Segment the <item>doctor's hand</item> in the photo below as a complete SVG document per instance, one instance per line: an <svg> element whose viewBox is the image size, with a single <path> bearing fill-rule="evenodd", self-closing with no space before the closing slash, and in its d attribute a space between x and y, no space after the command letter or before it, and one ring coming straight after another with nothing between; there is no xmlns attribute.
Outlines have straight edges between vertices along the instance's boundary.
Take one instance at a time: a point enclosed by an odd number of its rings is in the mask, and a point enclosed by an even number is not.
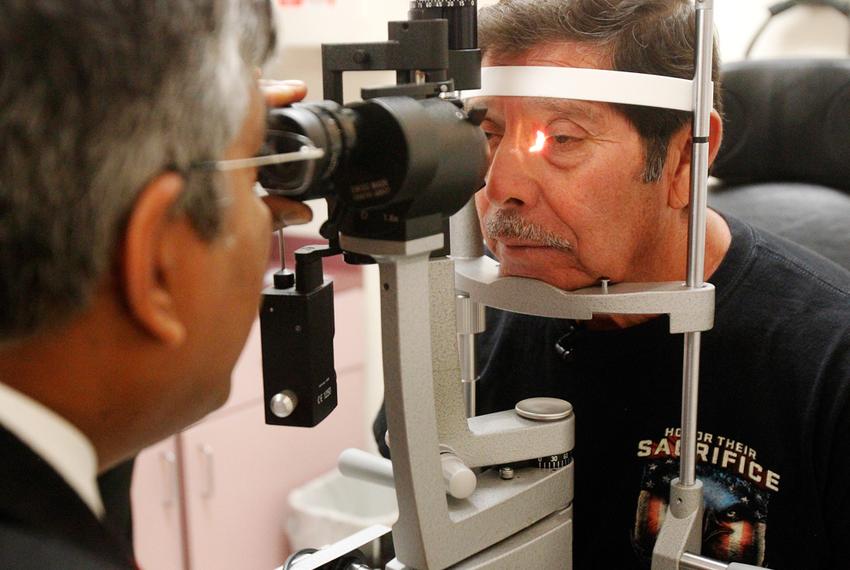
<svg viewBox="0 0 850 570"><path fill-rule="evenodd" d="M271 211L274 229L277 230L287 226L303 224L312 220L313 214L310 208L304 204L284 197L268 195L262 198ZM306 96L307 90L306 86L302 81L290 80L281 81L260 79L260 85L265 97L266 103L269 108L283 107L301 100Z"/></svg>

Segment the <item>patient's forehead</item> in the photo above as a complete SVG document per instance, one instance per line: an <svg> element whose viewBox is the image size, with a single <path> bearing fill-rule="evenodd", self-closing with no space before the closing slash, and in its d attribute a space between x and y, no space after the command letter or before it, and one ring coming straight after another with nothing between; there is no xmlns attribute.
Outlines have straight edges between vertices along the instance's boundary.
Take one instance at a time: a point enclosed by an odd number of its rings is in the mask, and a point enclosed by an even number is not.
<svg viewBox="0 0 850 570"><path fill-rule="evenodd" d="M486 96L469 99L468 106L484 106L489 110L487 119L496 120L503 120L508 106L512 106L523 112L540 116L561 117L589 124L597 124L605 121L610 107L607 103L546 97L522 97Z"/></svg>

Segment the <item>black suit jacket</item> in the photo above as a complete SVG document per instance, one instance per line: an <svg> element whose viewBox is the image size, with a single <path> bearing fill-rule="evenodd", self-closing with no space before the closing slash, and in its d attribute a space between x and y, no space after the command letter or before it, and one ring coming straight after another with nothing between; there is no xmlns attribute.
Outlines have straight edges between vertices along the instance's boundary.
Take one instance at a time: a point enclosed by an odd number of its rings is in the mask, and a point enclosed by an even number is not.
<svg viewBox="0 0 850 570"><path fill-rule="evenodd" d="M50 465L9 431L0 426L0 521L0 569L27 569L60 568L66 569L107 570L136 568L126 538L100 522L78 495Z"/></svg>

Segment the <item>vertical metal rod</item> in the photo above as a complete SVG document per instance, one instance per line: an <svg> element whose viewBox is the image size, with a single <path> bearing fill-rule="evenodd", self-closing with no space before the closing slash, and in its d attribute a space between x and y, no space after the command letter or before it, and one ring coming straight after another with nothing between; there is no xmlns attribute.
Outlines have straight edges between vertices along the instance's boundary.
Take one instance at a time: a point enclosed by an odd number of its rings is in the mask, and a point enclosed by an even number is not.
<svg viewBox="0 0 850 570"><path fill-rule="evenodd" d="M704 271L706 216L710 122L711 113L713 106L713 84L711 75L713 58L713 0L696 0L696 43L694 93L694 111L690 203L689 247L687 285L693 288L702 286L704 278Z"/></svg>
<svg viewBox="0 0 850 570"><path fill-rule="evenodd" d="M475 334L464 334L459 336L461 345L461 362L463 367L461 372L463 385L466 414L468 418L476 416L476 389L477 379L475 338Z"/></svg>
<svg viewBox="0 0 850 570"><path fill-rule="evenodd" d="M475 335L485 331L485 319L484 306L471 301L467 293L456 293L456 308L458 347L460 362L460 378L463 385L466 414L467 418L477 416L476 401L476 385L478 377L476 354Z"/></svg>
<svg viewBox="0 0 850 570"><path fill-rule="evenodd" d="M700 288L704 285L707 203L710 119L713 102L712 64L713 60L713 0L696 0L696 24L693 132L688 251L687 286L691 288ZM685 486L694 485L696 477L697 412L698 406L700 332L685 334L684 346L680 464L680 483Z"/></svg>
<svg viewBox="0 0 850 570"><path fill-rule="evenodd" d="M477 411L476 388L477 380L469 382L463 384L467 418L471 418L477 416Z"/></svg>
<svg viewBox="0 0 850 570"><path fill-rule="evenodd" d="M686 333L684 340L683 384L682 397L682 425L680 455L680 473L679 479L683 486L693 486L696 479L697 410L698 399L699 355L701 340L700 332L695 333Z"/></svg>
<svg viewBox="0 0 850 570"><path fill-rule="evenodd" d="M281 229L276 231L277 235L278 246L280 261L280 266L281 270L287 269L286 268L285 251L285 247L283 230Z"/></svg>
<svg viewBox="0 0 850 570"><path fill-rule="evenodd" d="M458 334L461 373L467 417L473 417L477 414L476 393L477 374L476 363L475 335L484 331L485 327L483 306L471 302L465 293L459 293L457 298ZM483 240L478 216L473 196L465 206L450 219L451 257L460 259L480 257L484 255Z"/></svg>

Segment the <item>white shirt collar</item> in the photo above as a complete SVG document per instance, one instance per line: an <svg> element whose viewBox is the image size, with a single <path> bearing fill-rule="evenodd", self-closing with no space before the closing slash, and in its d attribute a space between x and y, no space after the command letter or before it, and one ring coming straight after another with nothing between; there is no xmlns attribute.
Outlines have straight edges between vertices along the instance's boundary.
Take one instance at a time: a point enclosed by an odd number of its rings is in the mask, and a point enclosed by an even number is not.
<svg viewBox="0 0 850 570"><path fill-rule="evenodd" d="M94 447L82 432L65 419L40 403L18 391L0 382L0 423L33 450L53 467L77 493L99 519L103 518L105 512L96 479L97 475L97 457Z"/></svg>

